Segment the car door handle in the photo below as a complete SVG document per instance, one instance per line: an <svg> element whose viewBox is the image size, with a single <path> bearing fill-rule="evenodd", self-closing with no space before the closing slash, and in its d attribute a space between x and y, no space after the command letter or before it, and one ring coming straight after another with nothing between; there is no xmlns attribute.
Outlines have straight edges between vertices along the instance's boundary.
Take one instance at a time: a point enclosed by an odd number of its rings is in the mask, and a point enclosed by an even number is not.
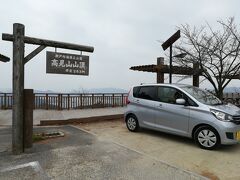
<svg viewBox="0 0 240 180"><path fill-rule="evenodd" d="M162 104L158 104L157 107L162 108Z"/></svg>

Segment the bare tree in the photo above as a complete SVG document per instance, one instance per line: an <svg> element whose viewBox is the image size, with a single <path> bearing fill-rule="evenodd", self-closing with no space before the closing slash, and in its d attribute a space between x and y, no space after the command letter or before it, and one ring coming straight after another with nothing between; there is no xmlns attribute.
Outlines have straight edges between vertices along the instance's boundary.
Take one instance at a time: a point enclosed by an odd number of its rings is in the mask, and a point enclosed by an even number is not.
<svg viewBox="0 0 240 180"><path fill-rule="evenodd" d="M193 63L198 63L202 76L211 83L214 89L217 96L221 99L223 98L223 90L232 80L231 76L236 76L240 71L240 35L234 22L234 18L229 18L226 22L218 21L218 25L220 26L220 30L214 31L212 27L206 22L206 25L199 28L195 27L194 26L192 30L189 25L182 25L180 28L182 36L180 43L175 46L175 53L185 53L188 55L182 59L175 59L175 63L182 66L186 66L191 67Z"/></svg>

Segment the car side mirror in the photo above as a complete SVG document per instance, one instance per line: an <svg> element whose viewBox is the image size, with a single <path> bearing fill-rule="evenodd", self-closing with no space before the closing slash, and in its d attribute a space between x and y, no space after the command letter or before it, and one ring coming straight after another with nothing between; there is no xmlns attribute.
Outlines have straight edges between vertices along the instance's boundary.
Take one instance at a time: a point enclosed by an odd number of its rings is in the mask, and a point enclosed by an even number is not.
<svg viewBox="0 0 240 180"><path fill-rule="evenodd" d="M187 104L186 103L185 99L179 98L180 99L176 99L176 104L183 105Z"/></svg>

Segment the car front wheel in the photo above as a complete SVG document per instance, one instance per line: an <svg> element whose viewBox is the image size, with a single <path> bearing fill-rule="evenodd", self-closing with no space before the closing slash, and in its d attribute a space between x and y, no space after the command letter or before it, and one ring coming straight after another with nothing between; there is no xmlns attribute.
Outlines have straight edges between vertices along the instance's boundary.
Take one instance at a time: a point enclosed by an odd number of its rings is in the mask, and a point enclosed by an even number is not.
<svg viewBox="0 0 240 180"><path fill-rule="evenodd" d="M211 150L216 148L220 143L220 139L218 134L216 130L208 126L201 126L195 131L194 135L194 139L199 146L204 149Z"/></svg>

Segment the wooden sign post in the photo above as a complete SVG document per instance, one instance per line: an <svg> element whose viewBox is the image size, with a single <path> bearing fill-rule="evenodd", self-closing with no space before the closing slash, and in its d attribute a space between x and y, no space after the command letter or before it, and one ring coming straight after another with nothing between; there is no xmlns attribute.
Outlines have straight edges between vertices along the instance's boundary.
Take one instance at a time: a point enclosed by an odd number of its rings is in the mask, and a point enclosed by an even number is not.
<svg viewBox="0 0 240 180"><path fill-rule="evenodd" d="M41 39L30 37L25 36L25 28L23 24L14 23L13 26L13 34L2 34L2 40L9 41L13 41L13 95L14 103L13 101L12 122L12 150L13 154L19 154L24 152L24 142L28 140L24 140L24 130L28 129L28 131L32 129L32 125L29 127L23 127L32 124L30 123L24 123L24 107L29 107L24 105L24 65L44 49L47 47L51 47L68 49L89 52L93 52L94 48L90 46L79 45L75 44L56 41ZM36 49L26 56L24 55L25 49L25 44L29 44L40 45ZM27 146L31 146L31 141L26 142ZM25 112L29 112L28 113L28 117L33 115L29 115L30 110ZM28 132L29 135L32 132Z"/></svg>
<svg viewBox="0 0 240 180"><path fill-rule="evenodd" d="M180 38L180 30L177 31L177 32L172 35L169 39L162 44L162 47L164 51L169 47L170 47L170 56L169 71L169 82L171 85L172 81L172 44Z"/></svg>

